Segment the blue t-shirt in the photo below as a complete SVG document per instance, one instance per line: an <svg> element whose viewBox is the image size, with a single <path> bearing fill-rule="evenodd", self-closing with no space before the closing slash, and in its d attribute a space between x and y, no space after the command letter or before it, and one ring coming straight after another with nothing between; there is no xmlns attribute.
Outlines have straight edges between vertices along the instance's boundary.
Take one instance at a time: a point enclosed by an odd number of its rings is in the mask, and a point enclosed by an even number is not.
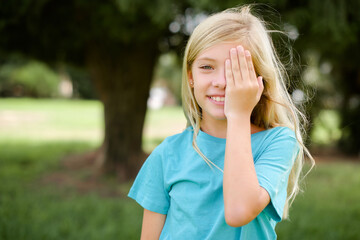
<svg viewBox="0 0 360 240"><path fill-rule="evenodd" d="M179 134L166 138L151 154L142 167L130 191L128 196L134 199L144 208L151 211L167 215L160 239L186 239L190 240L197 239L228 239L249 239L253 240L260 239L276 239L275 224L281 220L287 194L287 185L289 174L299 149L294 132L287 127L278 127L255 133L251 135L251 144L256 172L260 186L266 189L270 196L271 200L269 204L255 219L245 226L235 228L226 224L224 214L223 187L223 173L214 167L210 168L192 147L193 129L189 127ZM198 146L204 155L223 170L226 139L217 138L200 131L197 138Z"/></svg>

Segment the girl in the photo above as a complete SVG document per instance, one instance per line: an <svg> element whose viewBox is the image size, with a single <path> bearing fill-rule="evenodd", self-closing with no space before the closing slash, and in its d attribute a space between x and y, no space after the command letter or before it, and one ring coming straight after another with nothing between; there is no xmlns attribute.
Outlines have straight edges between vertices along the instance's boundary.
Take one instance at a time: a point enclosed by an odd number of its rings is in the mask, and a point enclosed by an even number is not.
<svg viewBox="0 0 360 240"><path fill-rule="evenodd" d="M297 111L286 90L284 69L277 57L270 37L264 23L258 18L251 14L249 5L241 8L229 9L209 17L195 29L187 44L184 57L182 88L184 111L190 126L179 134L167 138L154 150L142 167L128 195L137 201L144 209L141 239L148 239L276 239L275 226L283 217L287 217L289 205L299 190L298 181L303 162L304 152L308 153L302 142L300 132L299 119L302 115Z"/></svg>

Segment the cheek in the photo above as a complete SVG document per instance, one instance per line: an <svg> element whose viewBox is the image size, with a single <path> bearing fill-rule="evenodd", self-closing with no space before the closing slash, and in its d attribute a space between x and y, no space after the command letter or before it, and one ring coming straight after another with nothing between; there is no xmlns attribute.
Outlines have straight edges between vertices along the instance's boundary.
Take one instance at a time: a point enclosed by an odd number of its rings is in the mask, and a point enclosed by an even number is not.
<svg viewBox="0 0 360 240"><path fill-rule="evenodd" d="M206 87L206 86L208 83L210 79L210 75L202 73L196 72L194 74L193 72L193 77L194 87L198 88L202 88Z"/></svg>
<svg viewBox="0 0 360 240"><path fill-rule="evenodd" d="M195 83L194 85L193 92L195 100L198 102L199 98L200 100L201 91L199 91L199 89L197 85Z"/></svg>
<svg viewBox="0 0 360 240"><path fill-rule="evenodd" d="M200 82L196 83L194 83L193 94L194 92L194 97L198 105L202 108L203 108L206 101L207 96L206 93L206 86L202 86L204 85Z"/></svg>
<svg viewBox="0 0 360 240"><path fill-rule="evenodd" d="M205 90L206 92L206 82L202 80L204 79L194 78L194 82L193 89L195 94L199 94L204 92Z"/></svg>
<svg viewBox="0 0 360 240"><path fill-rule="evenodd" d="M199 82L198 82L194 79L193 91L193 95L197 103L198 102L199 102L201 94L202 94L201 87L199 86Z"/></svg>

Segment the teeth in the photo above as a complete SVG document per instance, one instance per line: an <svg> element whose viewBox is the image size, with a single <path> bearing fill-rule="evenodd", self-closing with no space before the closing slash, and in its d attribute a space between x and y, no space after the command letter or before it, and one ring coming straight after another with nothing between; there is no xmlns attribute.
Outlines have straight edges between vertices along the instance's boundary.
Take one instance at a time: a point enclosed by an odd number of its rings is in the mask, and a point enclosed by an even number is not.
<svg viewBox="0 0 360 240"><path fill-rule="evenodd" d="M209 97L212 99L218 102L224 102L225 98L226 97Z"/></svg>

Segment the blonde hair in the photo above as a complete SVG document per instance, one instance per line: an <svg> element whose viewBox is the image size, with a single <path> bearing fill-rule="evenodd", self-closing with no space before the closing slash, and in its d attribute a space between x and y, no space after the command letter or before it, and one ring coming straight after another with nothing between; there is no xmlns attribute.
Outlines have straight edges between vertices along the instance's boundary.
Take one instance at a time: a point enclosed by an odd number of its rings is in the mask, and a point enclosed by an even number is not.
<svg viewBox="0 0 360 240"><path fill-rule="evenodd" d="M264 86L264 90L260 100L254 109L251 116L251 122L260 127L267 129L282 126L288 127L294 131L300 148L289 177L287 192L287 197L283 217L288 218L288 210L295 197L300 190L299 181L302 170L305 155L309 157L313 167L314 161L310 153L304 145L302 137L302 133L306 133L301 126L306 122L306 118L296 107L287 91L286 85L288 78L285 67L281 62L274 48L270 33L280 31L271 31L266 28L266 23L258 17L255 17L251 12L251 6L247 5L242 7L229 9L211 16L197 26L191 36L186 46L183 63L182 82L182 96L184 112L187 118L188 122L193 128L193 140L192 144L194 148L209 166L213 166L223 171L202 153L196 143L196 138L200 130L201 110L195 99L193 91L189 83L188 75L191 71L192 64L200 53L210 47L220 43L229 42L238 42L251 52L253 62L257 75L263 76Z"/></svg>

